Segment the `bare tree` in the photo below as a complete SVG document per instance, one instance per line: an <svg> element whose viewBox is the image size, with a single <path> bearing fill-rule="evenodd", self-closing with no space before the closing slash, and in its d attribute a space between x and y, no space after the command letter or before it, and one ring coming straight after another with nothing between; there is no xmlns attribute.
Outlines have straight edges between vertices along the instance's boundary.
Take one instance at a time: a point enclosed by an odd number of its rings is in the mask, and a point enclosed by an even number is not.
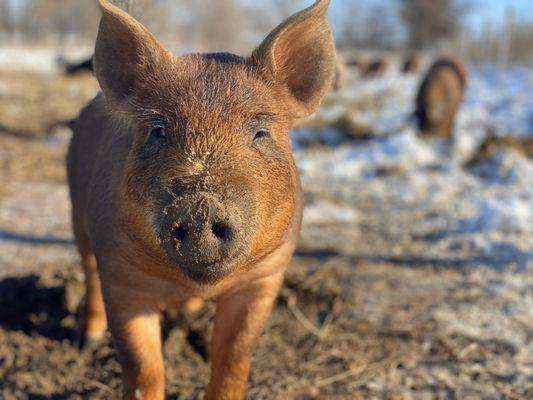
<svg viewBox="0 0 533 400"><path fill-rule="evenodd" d="M502 26L491 24L487 21L484 25L484 29L477 33L471 32L462 39L465 44L465 52L472 61L482 63L497 63L502 69L510 65L533 65L533 49L531 45L533 42L533 23L525 19L520 19L509 8L505 22Z"/></svg>
<svg viewBox="0 0 533 400"><path fill-rule="evenodd" d="M369 9L366 18L364 39L367 44L367 47L383 49L392 47L395 43L396 35L396 28L390 13L390 8L381 5L377 5Z"/></svg>
<svg viewBox="0 0 533 400"><path fill-rule="evenodd" d="M173 15L174 19L174 25L179 27L177 36L182 43L186 43L188 47L183 50L208 51L217 51L221 50L240 51L244 46L247 39L246 30L246 24L248 20L248 8L244 7L239 0L195 0L178 5Z"/></svg>
<svg viewBox="0 0 533 400"><path fill-rule="evenodd" d="M362 14L362 8L360 3L346 0L341 5L342 8L339 16L337 37L339 47L349 48L358 47L363 43L362 35L363 37L362 20L361 16Z"/></svg>
<svg viewBox="0 0 533 400"><path fill-rule="evenodd" d="M148 0L112 0L112 4L113 3L121 8L139 20L143 19L144 12L147 8Z"/></svg>
<svg viewBox="0 0 533 400"><path fill-rule="evenodd" d="M370 6L363 7L362 3L351 0L346 0L343 2L339 3L339 14L337 20L336 33L337 43L339 47L348 48L387 48L392 47L396 43L398 36L398 23L394 19L394 13L395 9L378 4Z"/></svg>
<svg viewBox="0 0 533 400"><path fill-rule="evenodd" d="M243 12L236 0L217 1L210 0L206 1L198 1L198 4L204 3L198 11L198 15L199 19L198 23L201 27L201 36L207 50L217 50L225 47L236 48L241 44L244 18Z"/></svg>
<svg viewBox="0 0 533 400"><path fill-rule="evenodd" d="M12 11L8 0L0 0L0 35L7 37L11 36L13 32L13 20Z"/></svg>
<svg viewBox="0 0 533 400"><path fill-rule="evenodd" d="M521 21L515 24L507 31L511 34L510 40L509 59L509 63L516 64L522 63L523 64L533 65L533 49L531 45L533 42L533 23L525 21Z"/></svg>
<svg viewBox="0 0 533 400"><path fill-rule="evenodd" d="M64 0L60 3L54 0L33 0L32 2L28 2L21 20L19 28L33 39L38 40L52 36L60 43L62 43L69 39L82 38L95 35L96 23L98 16L98 12L94 3L90 2L74 0Z"/></svg>
<svg viewBox="0 0 533 400"><path fill-rule="evenodd" d="M253 2L245 0L110 0L145 24L167 47L176 52L197 51L215 51L226 50L244 54L249 52L277 24L286 17L311 2L311 0L273 0L266 2ZM47 42L51 43L84 42L88 43L94 40L100 15L95 0L17 0L16 15L14 19L8 17L7 4L13 4L13 0L0 0L0 35L5 36L7 23L12 23L19 39L24 42ZM335 0L350 3L354 0Z"/></svg>
<svg viewBox="0 0 533 400"><path fill-rule="evenodd" d="M399 0L399 13L405 27L407 35L407 42L410 48L419 49L427 47L445 39L450 38L459 33L464 16L468 8L468 4L465 2L460 3L456 0L441 0L437 1L419 0Z"/></svg>

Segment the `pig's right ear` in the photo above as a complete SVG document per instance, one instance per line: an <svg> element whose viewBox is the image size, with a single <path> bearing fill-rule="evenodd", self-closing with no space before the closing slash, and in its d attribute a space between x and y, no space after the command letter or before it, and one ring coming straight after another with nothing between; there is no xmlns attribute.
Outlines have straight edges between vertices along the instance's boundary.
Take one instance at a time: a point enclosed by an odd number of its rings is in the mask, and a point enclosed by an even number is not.
<svg viewBox="0 0 533 400"><path fill-rule="evenodd" d="M276 28L251 55L251 62L278 85L281 85L285 100L293 116L297 118L306 116L314 112L327 92L331 88L335 69L335 47L332 35L326 16L330 0L317 0L312 6L292 16Z"/></svg>
<svg viewBox="0 0 533 400"><path fill-rule="evenodd" d="M127 13L105 0L98 0L102 15L97 38L94 59L94 68L96 76L108 102L111 107L120 108L124 107L134 94L140 80L149 76L160 67L162 63L170 62L171 56L146 28Z"/></svg>

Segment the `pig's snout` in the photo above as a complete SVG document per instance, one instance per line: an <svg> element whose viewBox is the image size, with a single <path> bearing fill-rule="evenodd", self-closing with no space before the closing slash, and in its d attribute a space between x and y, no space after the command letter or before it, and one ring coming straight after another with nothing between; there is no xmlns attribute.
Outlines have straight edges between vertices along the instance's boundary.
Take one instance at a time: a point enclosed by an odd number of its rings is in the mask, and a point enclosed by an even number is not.
<svg viewBox="0 0 533 400"><path fill-rule="evenodd" d="M227 205L220 201L217 196L207 192L186 195L175 200L165 211L163 230L162 234L164 247L168 255L176 265L187 271L202 275L202 268L211 267L215 264L222 264L233 258L242 246L242 220L238 209Z"/></svg>
<svg viewBox="0 0 533 400"><path fill-rule="evenodd" d="M218 260L225 250L230 250L234 244L235 234L235 227L230 215L224 210L219 207L213 200L201 200L210 202L203 211L201 208L195 209L191 209L190 204L184 204L176 209L175 214L175 220L172 224L172 235L175 242L180 249L180 253L185 256L187 261Z"/></svg>

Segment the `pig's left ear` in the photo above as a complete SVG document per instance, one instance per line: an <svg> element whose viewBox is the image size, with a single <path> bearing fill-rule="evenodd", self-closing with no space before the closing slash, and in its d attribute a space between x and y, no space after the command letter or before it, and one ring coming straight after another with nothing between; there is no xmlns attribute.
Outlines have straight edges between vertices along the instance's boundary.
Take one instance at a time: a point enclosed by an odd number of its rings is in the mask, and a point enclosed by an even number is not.
<svg viewBox="0 0 533 400"><path fill-rule="evenodd" d="M95 47L94 62L95 74L109 104L116 108L124 108L133 97L136 91L143 82L153 80L153 75L167 64L172 62L172 57L148 30L141 24L128 14L112 4L107 0L98 0L102 15Z"/></svg>
<svg viewBox="0 0 533 400"><path fill-rule="evenodd" d="M318 0L310 7L294 15L277 27L252 54L251 59L252 64L282 87L285 93L292 115L297 118L312 114L318 107L324 96L331 87L335 69L335 45L326 15L330 0Z"/></svg>

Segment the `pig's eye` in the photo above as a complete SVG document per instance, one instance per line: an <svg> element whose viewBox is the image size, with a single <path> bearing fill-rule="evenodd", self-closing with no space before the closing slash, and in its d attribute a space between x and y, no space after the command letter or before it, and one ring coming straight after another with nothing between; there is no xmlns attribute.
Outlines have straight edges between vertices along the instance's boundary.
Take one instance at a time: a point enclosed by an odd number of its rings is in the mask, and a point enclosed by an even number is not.
<svg viewBox="0 0 533 400"><path fill-rule="evenodd" d="M166 140L167 136L166 135L165 129L162 127L153 127L150 133L152 138L158 139L159 140Z"/></svg>
<svg viewBox="0 0 533 400"><path fill-rule="evenodd" d="M253 148L264 156L269 157L275 157L278 153L278 149L272 137L271 133L268 129L264 128L256 128L254 131L252 145Z"/></svg>
<svg viewBox="0 0 533 400"><path fill-rule="evenodd" d="M140 159L146 159L155 155L166 145L167 139L166 133L164 128L159 126L160 127L153 127L150 131L148 139L145 142L140 152Z"/></svg>
<svg viewBox="0 0 533 400"><path fill-rule="evenodd" d="M255 132L253 140L254 142L264 138L266 138L270 137L270 133L268 130L264 129L260 129Z"/></svg>

